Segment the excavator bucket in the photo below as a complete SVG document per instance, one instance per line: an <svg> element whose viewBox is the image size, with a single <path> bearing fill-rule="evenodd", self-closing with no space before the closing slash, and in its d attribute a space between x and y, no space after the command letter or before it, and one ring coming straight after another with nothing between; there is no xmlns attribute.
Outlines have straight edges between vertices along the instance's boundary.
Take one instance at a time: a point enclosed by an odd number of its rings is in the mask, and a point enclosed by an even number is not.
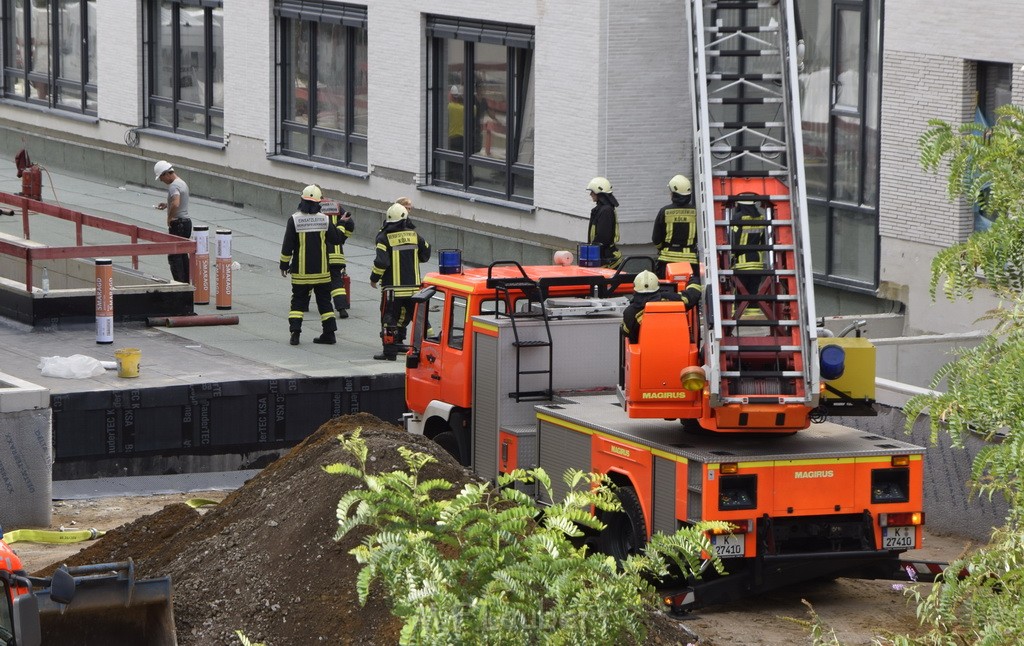
<svg viewBox="0 0 1024 646"><path fill-rule="evenodd" d="M38 604L42 644L75 644L79 646L94 646L117 644L121 646L176 646L171 583L170 577L136 580L133 561L61 568L49 579L33 580L33 593Z"/></svg>

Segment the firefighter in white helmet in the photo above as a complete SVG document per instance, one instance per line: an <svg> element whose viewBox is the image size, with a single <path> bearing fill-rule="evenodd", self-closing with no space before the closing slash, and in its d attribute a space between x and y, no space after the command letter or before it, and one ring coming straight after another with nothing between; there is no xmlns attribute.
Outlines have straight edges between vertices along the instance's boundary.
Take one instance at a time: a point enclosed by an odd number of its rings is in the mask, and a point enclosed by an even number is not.
<svg viewBox="0 0 1024 646"><path fill-rule="evenodd" d="M701 291L700 281L692 276L685 290L681 294L668 284L663 287L658 278L651 270L645 270L638 273L634 280L634 294L623 313L622 332L630 343L638 343L640 329L646 304L653 301L683 301L687 308L693 307L699 300Z"/></svg>
<svg viewBox="0 0 1024 646"><path fill-rule="evenodd" d="M687 262L691 264L694 275L698 275L697 238L697 222L696 211L693 204L691 182L686 176L679 174L671 178L668 184L670 191L671 203L661 208L656 216L652 233L652 241L659 251L655 271L660 278L665 278L665 269L670 262Z"/></svg>
<svg viewBox="0 0 1024 646"><path fill-rule="evenodd" d="M589 223L587 240L589 245L599 245L601 254L601 263L603 267L612 268L617 268L621 261L622 256L617 247L619 236L617 217L617 208L619 204L613 193L613 189L609 180L603 177L595 177L589 182L587 189L595 205L591 211Z"/></svg>
<svg viewBox="0 0 1024 646"><path fill-rule="evenodd" d="M288 219L280 259L280 269L282 276L291 275L292 293L289 315L290 345L298 345L303 321L303 313L308 309L311 290L315 296L323 333L313 341L319 344L335 344L337 324L331 300L331 291L328 259L329 249L336 245L344 245L345 238L331 222L327 215L320 213L322 194L320 187L311 185L304 187L296 212Z"/></svg>
<svg viewBox="0 0 1024 646"><path fill-rule="evenodd" d="M371 273L370 286L376 289L378 281L382 284L381 317L383 350L373 359L394 361L402 347L413 312L412 296L419 290L421 281L420 264L430 259L431 247L416 231L408 220L408 210L402 204L394 203L387 210L384 225L376 237L376 253Z"/></svg>

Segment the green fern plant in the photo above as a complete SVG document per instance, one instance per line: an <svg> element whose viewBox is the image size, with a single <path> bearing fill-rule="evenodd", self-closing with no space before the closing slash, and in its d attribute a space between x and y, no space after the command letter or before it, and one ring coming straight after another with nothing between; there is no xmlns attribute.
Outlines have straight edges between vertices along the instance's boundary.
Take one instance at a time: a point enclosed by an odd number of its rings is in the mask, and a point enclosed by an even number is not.
<svg viewBox="0 0 1024 646"><path fill-rule="evenodd" d="M394 614L403 619L401 643L485 644L502 643L573 644L595 641L643 641L644 615L657 603L650 580L667 574L672 565L684 573L696 574L703 563L700 553L714 554L705 531L725 528L726 523L702 523L671 536L655 535L643 552L618 564L613 558L591 553L580 539L587 530L600 531L604 526L592 511L617 511L621 508L606 476L569 470L563 478L569 490L562 500L542 508L517 485L537 485L553 500L552 481L542 469L518 470L500 477L497 489L482 483L468 483L451 496L436 495L454 487L444 480L421 480L421 470L435 458L401 448L406 470L372 474L366 471L366 447L359 430L338 438L355 463L325 466L327 472L357 478L362 483L339 500L337 540L361 525L372 531L352 552L362 567L356 584L362 604L378 588L392 600ZM725 573L720 561L712 559L713 570Z"/></svg>

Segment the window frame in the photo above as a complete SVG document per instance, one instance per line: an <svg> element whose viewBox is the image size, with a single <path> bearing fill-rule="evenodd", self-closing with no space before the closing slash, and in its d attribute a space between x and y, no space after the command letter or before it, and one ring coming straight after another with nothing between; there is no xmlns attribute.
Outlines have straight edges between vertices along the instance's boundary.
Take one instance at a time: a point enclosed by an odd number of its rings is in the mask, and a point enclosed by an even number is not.
<svg viewBox="0 0 1024 646"><path fill-rule="evenodd" d="M220 119L223 134L224 108L212 105L215 92L213 79L214 73L214 53L212 10L223 9L223 0L149 0L146 4L144 45L147 57L146 73L147 86L145 107L147 128L172 133L178 136L216 142L224 142L224 135L212 134L214 118ZM206 53L203 63L202 77L204 84L203 105L181 100L182 78L180 12L182 7L198 7L204 9L203 46ZM171 98L154 94L160 59L154 49L156 41L155 35L159 29L160 6L163 1L172 3L171 34L172 61L171 72ZM195 128L187 129L180 126L182 113L204 115L203 133L199 133ZM154 122L153 117L156 108L169 110L171 115L171 126ZM222 39L220 50L223 66L224 44Z"/></svg>
<svg viewBox="0 0 1024 646"><path fill-rule="evenodd" d="M356 115L356 91L359 74L359 60L356 55L360 31L364 41L368 42L367 9L363 6L293 0L278 0L275 4L275 25L279 50L276 106L277 110L275 151L279 156L365 172L369 168L368 149L368 134L355 132ZM320 26L326 24L344 27L345 88L344 124L339 128L328 128L318 124L316 106L318 99L317 93L310 93L306 123L287 119L285 84L289 79L289 70L296 63L289 60L290 49L288 39L293 32L291 28L293 22L308 22L310 31L309 56L308 64L310 72L309 86L314 86L318 68L319 47L318 42ZM324 140L339 142L343 151L344 160L316 154L317 143ZM286 147L287 133L302 133L306 138L306 154ZM353 153L357 146L362 148L364 162L356 161L358 156Z"/></svg>
<svg viewBox="0 0 1024 646"><path fill-rule="evenodd" d="M532 205L534 200L534 165L520 162L518 158L523 139L523 119L528 108L526 104L530 79L534 72L534 31L532 27L440 16L427 16L428 85L427 136L425 155L429 185L468 194L481 195L499 200ZM448 40L462 42L464 66L462 89L464 97L474 97L477 75L475 49L478 42L505 46L507 71L505 93L510 110L507 119L507 138L505 159L501 160L474 154L471 146L464 144L462 152L443 147L447 132L442 132L450 82L446 75L444 50ZM491 170L504 176L504 191L472 185L473 168ZM461 181L442 177L439 170L446 163L461 163ZM464 110L463 115L463 133L473 131L473 110ZM517 194L517 179L529 187L526 194Z"/></svg>
<svg viewBox="0 0 1024 646"><path fill-rule="evenodd" d="M60 0L48 0L46 10L47 15L48 49L47 54L48 64L46 73L30 71L31 64L24 63L31 58L32 24L32 0L24 0L22 32L28 36L22 46L22 52L17 52L16 39L10 34L16 27L14 20L13 0L3 0L0 5L4 61L2 91L3 98L43 107L56 111L92 116L97 116L98 90L96 79L89 79L90 46L96 47L91 38L88 19L90 2L95 6L99 0L80 0L78 23L83 26L78 44L81 74L78 80L61 78L61 51L63 47L59 20ZM76 90L80 96L77 108L59 101L60 90ZM32 96L33 83L46 83L47 97L43 99ZM8 65L8 57L20 55L23 62L21 69ZM20 79L25 90L20 93L13 91L13 84Z"/></svg>

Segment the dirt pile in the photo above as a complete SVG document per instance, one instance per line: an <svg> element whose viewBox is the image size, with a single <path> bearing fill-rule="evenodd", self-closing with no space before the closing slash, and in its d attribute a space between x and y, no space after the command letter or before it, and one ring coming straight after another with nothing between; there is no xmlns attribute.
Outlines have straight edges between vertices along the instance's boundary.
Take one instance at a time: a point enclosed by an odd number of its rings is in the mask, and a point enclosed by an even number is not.
<svg viewBox="0 0 1024 646"><path fill-rule="evenodd" d="M359 566L349 552L366 535L355 531L338 544L334 540L337 501L356 481L324 472L321 466L348 460L335 437L361 426L369 451L369 469L376 472L405 468L397 447L403 446L438 457L439 462L425 467L424 477L448 479L459 487L474 477L432 441L405 432L368 414L333 419L282 458L276 461L210 511L200 513L180 502L107 533L101 540L66 561L73 565L134 559L139 577L172 576L175 622L180 646L238 645L235 630L242 630L251 640L278 646L305 644L396 644L401 626L384 598L373 594L365 607L359 605L355 586ZM648 644L670 644L689 642L676 622L656 616Z"/></svg>

